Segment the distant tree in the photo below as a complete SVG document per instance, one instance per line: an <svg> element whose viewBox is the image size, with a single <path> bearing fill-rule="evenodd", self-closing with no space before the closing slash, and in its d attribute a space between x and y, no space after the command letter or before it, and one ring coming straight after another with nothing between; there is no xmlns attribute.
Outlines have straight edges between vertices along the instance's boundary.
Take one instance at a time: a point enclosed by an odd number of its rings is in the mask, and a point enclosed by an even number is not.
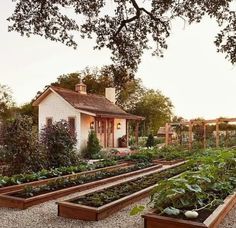
<svg viewBox="0 0 236 228"><path fill-rule="evenodd" d="M15 10L11 17L8 19L11 23L9 30L18 32L22 35L30 36L33 34L38 35L51 40L61 42L76 49L77 43L73 35L77 31L81 38L96 38L96 49L106 48L110 49L112 54L112 60L122 66L127 68L136 70L138 65L141 61L144 50L153 49L153 55L163 56L163 52L167 47L167 39L171 33L172 22L178 18L182 19L186 23L191 24L201 22L203 18L207 16L216 21L222 29L216 36L215 43L219 52L223 52L232 63L236 63L236 16L233 0L204 0L200 1L186 0L153 0L149 1L123 0L110 1L106 0L55 0L51 1L43 0L17 0ZM152 44L148 41L153 40Z"/></svg>
<svg viewBox="0 0 236 228"><path fill-rule="evenodd" d="M145 132L157 132L158 129L171 119L173 106L169 98L165 96L159 91L151 90L149 90L145 92L145 93L138 103L136 104L134 109L131 111L135 114L145 117L145 121L143 123L143 128L145 125Z"/></svg>
<svg viewBox="0 0 236 228"><path fill-rule="evenodd" d="M96 94L103 95L105 94L105 88L110 87L115 87L115 84L113 78L111 74L104 74L102 71L103 68L99 69L100 68L90 68L86 67L81 73L83 79L83 83L85 83L87 87L87 92Z"/></svg>
<svg viewBox="0 0 236 228"><path fill-rule="evenodd" d="M83 82L87 87L87 92L102 95L104 95L105 91L105 88L110 87L115 87L116 91L117 104L121 107L128 111L131 110L138 101L143 94L145 89L142 85L141 79L135 79L125 70L113 65L108 65L110 66L105 66L100 69L98 68L87 68L81 72L73 73L66 74L59 76L56 82L50 84L54 86L58 86L69 89L74 90L76 84L81 82L81 78ZM119 76L124 75L121 77Z"/></svg>
<svg viewBox="0 0 236 228"><path fill-rule="evenodd" d="M12 113L12 108L14 105L13 99L12 98L12 94L10 88L5 85L1 85L0 83L0 119L2 119L4 120L10 117L11 117Z"/></svg>
<svg viewBox="0 0 236 228"><path fill-rule="evenodd" d="M16 108L15 112L19 114L24 116L28 116L32 118L33 121L33 125L37 126L38 122L38 108L33 106L32 103L33 102L29 102L27 103L26 103L21 106Z"/></svg>
<svg viewBox="0 0 236 228"><path fill-rule="evenodd" d="M176 123L180 123L185 120L183 117L179 116L173 116L172 120L171 121L171 122Z"/></svg>
<svg viewBox="0 0 236 228"><path fill-rule="evenodd" d="M70 73L68 74L64 74L58 77L56 82L51 83L52 86L59 86L63 88L67 88L68 89L73 90L75 89L75 85L79 83L80 83L81 76L80 73Z"/></svg>

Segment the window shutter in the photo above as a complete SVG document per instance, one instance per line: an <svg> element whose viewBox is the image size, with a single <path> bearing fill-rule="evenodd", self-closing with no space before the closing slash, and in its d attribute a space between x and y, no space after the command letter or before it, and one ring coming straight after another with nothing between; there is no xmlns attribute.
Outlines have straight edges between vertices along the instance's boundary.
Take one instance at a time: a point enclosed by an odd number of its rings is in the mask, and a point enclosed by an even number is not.
<svg viewBox="0 0 236 228"><path fill-rule="evenodd" d="M68 120L69 130L71 135L74 136L75 136L75 118L73 117L69 117Z"/></svg>

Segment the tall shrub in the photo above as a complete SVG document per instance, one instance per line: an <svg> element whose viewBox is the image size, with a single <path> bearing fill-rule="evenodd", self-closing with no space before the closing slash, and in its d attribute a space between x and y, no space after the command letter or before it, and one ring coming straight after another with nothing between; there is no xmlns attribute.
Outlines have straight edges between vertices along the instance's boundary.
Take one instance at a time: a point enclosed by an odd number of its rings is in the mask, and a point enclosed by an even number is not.
<svg viewBox="0 0 236 228"><path fill-rule="evenodd" d="M45 126L41 131L40 135L40 139L41 143L44 147L47 153L48 162L50 167L54 167L67 166L73 165L77 163L77 159L75 147L76 143L76 137L70 133L69 127L67 122L63 120L54 123L49 126Z"/></svg>
<svg viewBox="0 0 236 228"><path fill-rule="evenodd" d="M3 158L9 166L9 174L15 174L25 172L33 171L37 171L45 166L45 155L39 144L37 134L35 129L33 129L33 123L32 118L26 116L22 116L18 115L15 119L6 121L4 128L3 145L4 143L3 152Z"/></svg>
<svg viewBox="0 0 236 228"><path fill-rule="evenodd" d="M88 138L87 147L87 157L90 158L97 158L101 149L101 147L99 143L99 141L96 135L95 131L90 131Z"/></svg>
<svg viewBox="0 0 236 228"><path fill-rule="evenodd" d="M154 138L152 134L149 134L149 135L146 142L146 147L149 147L147 148L152 147L153 147L155 142L154 143Z"/></svg>

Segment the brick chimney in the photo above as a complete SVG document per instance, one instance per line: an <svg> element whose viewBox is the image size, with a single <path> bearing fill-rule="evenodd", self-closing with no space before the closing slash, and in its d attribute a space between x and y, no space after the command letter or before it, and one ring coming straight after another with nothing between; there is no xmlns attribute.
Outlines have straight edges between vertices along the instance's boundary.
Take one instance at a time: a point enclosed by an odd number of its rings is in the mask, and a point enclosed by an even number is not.
<svg viewBox="0 0 236 228"><path fill-rule="evenodd" d="M80 83L75 85L75 91L78 93L83 94L87 94L86 87L86 86L82 81L81 79L80 82Z"/></svg>
<svg viewBox="0 0 236 228"><path fill-rule="evenodd" d="M111 88L106 88L105 91L105 97L110 101L113 103L117 102L116 101L115 92L115 88L109 87Z"/></svg>

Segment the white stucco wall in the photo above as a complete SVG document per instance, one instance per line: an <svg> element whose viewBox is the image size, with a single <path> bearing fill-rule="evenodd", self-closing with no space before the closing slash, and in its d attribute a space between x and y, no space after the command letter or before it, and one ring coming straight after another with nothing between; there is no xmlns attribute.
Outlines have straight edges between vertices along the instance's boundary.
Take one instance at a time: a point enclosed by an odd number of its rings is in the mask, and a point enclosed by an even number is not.
<svg viewBox="0 0 236 228"><path fill-rule="evenodd" d="M90 123L93 122L94 122L94 127L95 125L95 120L93 116L91 116L81 113L81 136L80 134L81 138L81 143L80 147L83 151L84 148L86 148L88 139L88 135L90 131Z"/></svg>
<svg viewBox="0 0 236 228"><path fill-rule="evenodd" d="M46 119L48 118L52 118L53 122L62 120L62 119L67 121L69 116L70 117L74 117L75 119L75 127L77 138L77 149L80 149L81 139L80 141L81 136L80 123L80 112L75 109L58 95L54 93L50 93L39 105L39 129L42 129L46 124Z"/></svg>
<svg viewBox="0 0 236 228"><path fill-rule="evenodd" d="M123 137L121 136L126 135L126 120L124 119L115 119L114 122L114 147L118 147L118 138ZM121 128L119 129L117 129L117 124L120 123L121 123Z"/></svg>

